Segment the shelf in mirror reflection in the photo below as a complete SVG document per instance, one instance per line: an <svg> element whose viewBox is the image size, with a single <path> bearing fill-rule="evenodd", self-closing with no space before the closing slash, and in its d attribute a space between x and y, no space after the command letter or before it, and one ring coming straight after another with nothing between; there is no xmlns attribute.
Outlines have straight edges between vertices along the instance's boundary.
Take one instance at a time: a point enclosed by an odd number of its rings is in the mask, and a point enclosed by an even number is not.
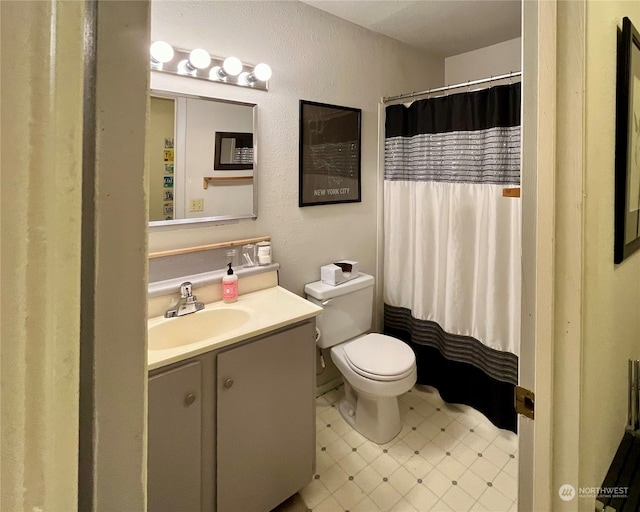
<svg viewBox="0 0 640 512"><path fill-rule="evenodd" d="M208 188L210 182L226 185L248 180L253 181L253 176L234 176L230 177L203 177L203 188L206 189Z"/></svg>

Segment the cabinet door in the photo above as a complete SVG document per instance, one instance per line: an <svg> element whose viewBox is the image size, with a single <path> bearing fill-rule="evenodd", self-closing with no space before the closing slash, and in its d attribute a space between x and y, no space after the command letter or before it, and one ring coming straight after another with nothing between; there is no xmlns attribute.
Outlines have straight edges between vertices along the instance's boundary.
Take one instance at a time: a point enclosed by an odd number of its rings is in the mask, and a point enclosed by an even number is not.
<svg viewBox="0 0 640 512"><path fill-rule="evenodd" d="M217 512L267 512L296 492L312 479L315 460L315 434L314 393L315 389L314 326L313 322L217 354Z"/></svg>
<svg viewBox="0 0 640 512"><path fill-rule="evenodd" d="M196 361L156 375L149 379L148 402L148 512L195 512L201 510L201 428L202 408L201 385L201 363Z"/></svg>

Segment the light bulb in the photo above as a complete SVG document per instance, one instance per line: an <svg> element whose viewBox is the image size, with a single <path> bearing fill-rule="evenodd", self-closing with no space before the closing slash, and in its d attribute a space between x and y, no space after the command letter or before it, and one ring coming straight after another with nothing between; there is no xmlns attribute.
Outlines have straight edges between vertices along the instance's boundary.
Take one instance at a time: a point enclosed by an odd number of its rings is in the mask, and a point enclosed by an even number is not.
<svg viewBox="0 0 640 512"><path fill-rule="evenodd" d="M255 77L259 80L263 81L267 81L272 75L272 71L269 65L264 63L260 63L255 66L253 73Z"/></svg>
<svg viewBox="0 0 640 512"><path fill-rule="evenodd" d="M238 77L238 83L241 85L251 85L250 74L247 72L242 72Z"/></svg>
<svg viewBox="0 0 640 512"><path fill-rule="evenodd" d="M150 45L150 52L151 58L157 62L162 63L168 62L172 60L174 56L174 51L171 45L163 41L156 41Z"/></svg>
<svg viewBox="0 0 640 512"><path fill-rule="evenodd" d="M178 74L188 75L193 76L195 76L197 72L197 69L190 65L188 60L184 59L178 63L177 70Z"/></svg>
<svg viewBox="0 0 640 512"><path fill-rule="evenodd" d="M219 72L223 69L219 66L215 66L210 69L209 74L209 79L216 80L221 80L221 78Z"/></svg>
<svg viewBox="0 0 640 512"><path fill-rule="evenodd" d="M199 48L192 50L189 57L189 61L192 66L199 69L204 69L208 67L211 62L211 58L208 52L203 49Z"/></svg>
<svg viewBox="0 0 640 512"><path fill-rule="evenodd" d="M232 56L226 58L223 63L223 69L225 73L231 76L237 76L242 70L243 66L241 61L237 58Z"/></svg>

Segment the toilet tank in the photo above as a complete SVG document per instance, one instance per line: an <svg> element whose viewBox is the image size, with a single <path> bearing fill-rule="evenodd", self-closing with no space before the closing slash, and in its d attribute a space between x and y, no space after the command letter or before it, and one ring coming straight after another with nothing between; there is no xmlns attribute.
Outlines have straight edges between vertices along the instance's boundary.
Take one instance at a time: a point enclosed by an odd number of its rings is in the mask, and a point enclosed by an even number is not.
<svg viewBox="0 0 640 512"><path fill-rule="evenodd" d="M320 337L317 344L321 348L328 348L365 333L371 329L373 301L373 290L374 278L369 275L360 273L358 277L337 286L328 285L319 281L307 284L304 289L308 300L323 307L323 312L318 316L316 325L320 331Z"/></svg>

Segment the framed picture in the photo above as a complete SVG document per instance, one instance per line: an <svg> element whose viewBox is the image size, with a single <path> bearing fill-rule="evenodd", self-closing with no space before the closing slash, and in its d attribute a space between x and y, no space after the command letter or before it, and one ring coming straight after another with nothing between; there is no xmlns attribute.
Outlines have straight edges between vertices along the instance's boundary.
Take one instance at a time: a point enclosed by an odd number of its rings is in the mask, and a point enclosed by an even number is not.
<svg viewBox="0 0 640 512"><path fill-rule="evenodd" d="M622 32L619 39L618 50L616 106L615 190L615 216L614 263L620 263L640 248L640 34L626 16L623 20Z"/></svg>
<svg viewBox="0 0 640 512"><path fill-rule="evenodd" d="M361 109L331 105L301 100L300 105L299 162L299 207L318 205L355 202L361 202Z"/></svg>

